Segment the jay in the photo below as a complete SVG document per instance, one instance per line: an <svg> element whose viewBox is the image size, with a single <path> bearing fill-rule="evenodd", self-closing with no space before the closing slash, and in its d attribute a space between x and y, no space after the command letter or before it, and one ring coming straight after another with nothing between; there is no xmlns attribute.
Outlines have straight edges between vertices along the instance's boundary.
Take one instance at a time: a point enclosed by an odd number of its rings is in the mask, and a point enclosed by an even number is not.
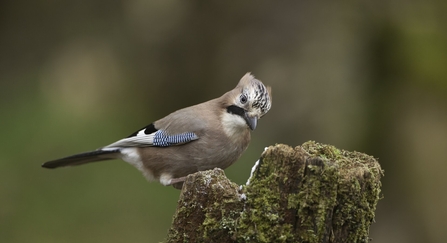
<svg viewBox="0 0 447 243"><path fill-rule="evenodd" d="M129 136L113 143L93 151L77 154L63 158L49 161L41 165L45 168L54 168L86 164L92 162L116 159L121 159L137 168L150 181L158 181L164 185L171 185L180 190L187 175L200 171L216 168L225 169L234 163L248 147L250 140L250 130L254 130L257 125L257 121L267 113L271 107L272 98L270 89L248 72L242 78L234 89L224 94L220 97L206 102L178 110L133 133Z"/></svg>

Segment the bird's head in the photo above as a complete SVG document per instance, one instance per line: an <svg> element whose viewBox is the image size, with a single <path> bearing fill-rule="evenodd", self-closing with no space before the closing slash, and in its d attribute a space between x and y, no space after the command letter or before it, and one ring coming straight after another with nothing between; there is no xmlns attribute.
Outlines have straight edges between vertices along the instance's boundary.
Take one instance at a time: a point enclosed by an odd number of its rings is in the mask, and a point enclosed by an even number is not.
<svg viewBox="0 0 447 243"><path fill-rule="evenodd" d="M227 107L227 112L234 115L239 116L238 120L243 121L239 118L242 118L245 124L252 130L256 129L257 124L257 120L259 119L267 113L271 107L272 96L271 95L271 88L264 86L264 84L249 73L248 73L242 77L242 78L234 90L231 91L230 99L230 103Z"/></svg>

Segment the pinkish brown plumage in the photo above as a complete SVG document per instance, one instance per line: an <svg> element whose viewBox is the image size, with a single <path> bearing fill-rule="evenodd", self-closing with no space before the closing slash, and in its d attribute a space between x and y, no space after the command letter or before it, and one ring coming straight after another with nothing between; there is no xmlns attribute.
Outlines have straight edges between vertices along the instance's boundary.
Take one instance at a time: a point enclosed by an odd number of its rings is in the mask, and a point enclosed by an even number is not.
<svg viewBox="0 0 447 243"><path fill-rule="evenodd" d="M177 189L181 186L186 176L194 172L217 168L225 169L236 161L246 149L250 141L250 130L254 130L257 125L257 120L267 113L271 107L271 90L249 73L246 73L235 88L216 99L178 110L134 133L128 137L96 150L46 162L42 166L46 168L55 168L83 164L98 161L114 159L121 159L138 168L148 180L157 180L164 185L174 185Z"/></svg>

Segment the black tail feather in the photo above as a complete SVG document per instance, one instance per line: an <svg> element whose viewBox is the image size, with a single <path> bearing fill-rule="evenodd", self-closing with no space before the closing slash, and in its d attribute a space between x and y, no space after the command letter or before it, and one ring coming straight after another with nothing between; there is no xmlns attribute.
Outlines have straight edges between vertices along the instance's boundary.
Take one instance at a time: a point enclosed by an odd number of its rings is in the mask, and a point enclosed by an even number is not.
<svg viewBox="0 0 447 243"><path fill-rule="evenodd" d="M46 162L42 164L42 167L47 168L51 168L51 169L60 167L69 166L81 165L87 163L100 161L114 159L119 158L118 156L121 150L117 149L115 150L97 150L78 154L59 159Z"/></svg>

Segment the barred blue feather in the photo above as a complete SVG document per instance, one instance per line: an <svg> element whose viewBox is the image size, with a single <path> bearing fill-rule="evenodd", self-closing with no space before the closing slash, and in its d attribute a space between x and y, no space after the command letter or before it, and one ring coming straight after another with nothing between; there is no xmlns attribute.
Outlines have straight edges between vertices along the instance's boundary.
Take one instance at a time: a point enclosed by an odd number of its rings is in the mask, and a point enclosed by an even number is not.
<svg viewBox="0 0 447 243"><path fill-rule="evenodd" d="M167 134L164 130L159 130L155 133L153 141L153 146L166 147L168 146L181 144L190 142L194 140L198 139L198 137L195 133L189 132L179 134L171 135Z"/></svg>

